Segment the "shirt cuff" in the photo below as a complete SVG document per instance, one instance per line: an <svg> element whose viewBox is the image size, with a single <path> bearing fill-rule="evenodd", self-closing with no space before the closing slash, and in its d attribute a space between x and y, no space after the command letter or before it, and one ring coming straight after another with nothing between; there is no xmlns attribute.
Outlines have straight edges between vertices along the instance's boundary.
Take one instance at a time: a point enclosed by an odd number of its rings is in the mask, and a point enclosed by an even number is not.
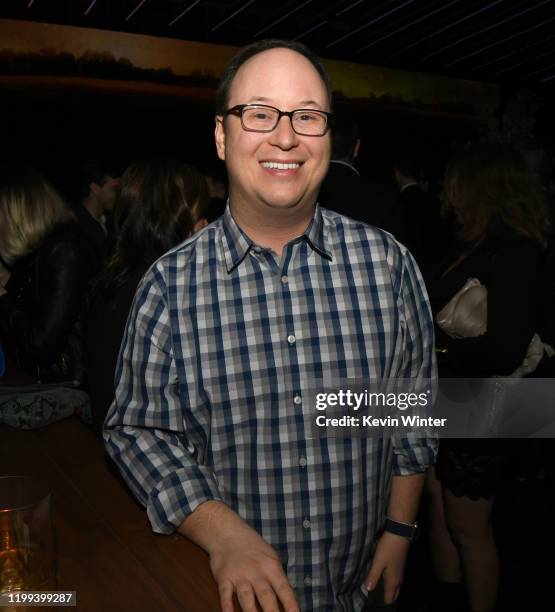
<svg viewBox="0 0 555 612"><path fill-rule="evenodd" d="M404 476L424 472L429 467L435 463L437 455L439 440L435 437L426 437L406 436L397 440L394 448L393 469L393 474Z"/></svg>
<svg viewBox="0 0 555 612"><path fill-rule="evenodd" d="M154 532L162 534L172 534L190 514L202 503L212 500L223 501L217 486L213 472L205 466L197 466L195 467L176 471L164 478L151 493L147 502L147 514Z"/></svg>

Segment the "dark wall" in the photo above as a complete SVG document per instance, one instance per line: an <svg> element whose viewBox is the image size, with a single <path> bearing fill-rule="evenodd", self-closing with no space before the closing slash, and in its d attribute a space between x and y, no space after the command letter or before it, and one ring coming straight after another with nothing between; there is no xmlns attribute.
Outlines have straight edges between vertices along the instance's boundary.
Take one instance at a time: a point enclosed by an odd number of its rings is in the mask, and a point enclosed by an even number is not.
<svg viewBox="0 0 555 612"><path fill-rule="evenodd" d="M48 175L65 194L72 193L75 169L82 160L93 157L109 159L122 169L134 159L151 155L171 155L202 167L218 163L214 143L213 103L208 101L165 99L135 95L58 92L2 92L0 106L2 121L3 155L11 160L23 160L36 166ZM391 174L391 162L398 147L409 141L421 144L431 166L441 168L453 141L470 137L476 129L476 123L440 117L390 111L373 108L356 107L352 109L360 124L362 144L358 165L362 172L373 178L388 181Z"/></svg>

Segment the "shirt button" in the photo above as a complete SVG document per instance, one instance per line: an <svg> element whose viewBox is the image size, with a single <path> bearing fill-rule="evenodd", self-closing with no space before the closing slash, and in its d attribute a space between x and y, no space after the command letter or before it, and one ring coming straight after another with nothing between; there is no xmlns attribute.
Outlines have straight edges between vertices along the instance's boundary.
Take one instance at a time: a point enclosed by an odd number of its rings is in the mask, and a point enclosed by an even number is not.
<svg viewBox="0 0 555 612"><path fill-rule="evenodd" d="M281 281L283 284L287 284L288 282L288 277L285 275L284 274L281 278Z"/></svg>
<svg viewBox="0 0 555 612"><path fill-rule="evenodd" d="M306 576L304 579L304 582L305 586L311 586L312 584L312 580L310 576Z"/></svg>
<svg viewBox="0 0 555 612"><path fill-rule="evenodd" d="M307 459L304 457L300 457L298 463L300 467L306 467L307 463Z"/></svg>
<svg viewBox="0 0 555 612"><path fill-rule="evenodd" d="M302 399L300 395L299 396L298 394L294 396L294 403L298 405L302 403Z"/></svg>
<svg viewBox="0 0 555 612"><path fill-rule="evenodd" d="M311 524L309 520L308 519L304 519L302 525L304 529L309 529L311 526Z"/></svg>
<svg viewBox="0 0 555 612"><path fill-rule="evenodd" d="M290 344L294 344L296 340L295 336L292 334L290 335L289 335L287 339L289 343Z"/></svg>

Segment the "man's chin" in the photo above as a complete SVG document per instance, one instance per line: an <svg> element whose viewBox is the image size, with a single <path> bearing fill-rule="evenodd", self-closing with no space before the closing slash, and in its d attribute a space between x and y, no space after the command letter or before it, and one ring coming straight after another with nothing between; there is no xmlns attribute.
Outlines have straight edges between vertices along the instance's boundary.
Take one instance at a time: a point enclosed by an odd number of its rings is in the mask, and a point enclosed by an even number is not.
<svg viewBox="0 0 555 612"><path fill-rule="evenodd" d="M292 211L297 210L307 210L313 208L316 202L316 198L308 198L303 196L294 198L289 197L277 198L275 197L262 200L267 208L274 210L288 210Z"/></svg>

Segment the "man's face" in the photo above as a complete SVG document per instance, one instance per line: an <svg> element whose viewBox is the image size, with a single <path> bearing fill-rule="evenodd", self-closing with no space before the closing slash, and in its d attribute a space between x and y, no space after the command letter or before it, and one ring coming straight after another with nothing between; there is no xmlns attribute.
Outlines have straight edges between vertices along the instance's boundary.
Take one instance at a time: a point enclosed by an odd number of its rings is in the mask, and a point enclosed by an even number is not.
<svg viewBox="0 0 555 612"><path fill-rule="evenodd" d="M111 210L113 209L118 196L120 183L119 179L111 176L106 176L96 195L98 199L102 204L104 210Z"/></svg>
<svg viewBox="0 0 555 612"><path fill-rule="evenodd" d="M328 168L330 156L330 138L329 131L321 137L299 135L294 132L289 117L282 117L274 131L266 133L249 132L242 129L240 117L229 114L224 120L218 116L216 120L216 144L219 157L225 160L230 180L229 191L233 206L255 206L275 209L313 206ZM273 106L283 111L307 108L330 111L325 85L313 65L301 54L285 48L276 48L261 53L248 60L238 71L231 85L228 108L241 104L257 103ZM291 166L286 169L268 167L269 162L287 163Z"/></svg>

